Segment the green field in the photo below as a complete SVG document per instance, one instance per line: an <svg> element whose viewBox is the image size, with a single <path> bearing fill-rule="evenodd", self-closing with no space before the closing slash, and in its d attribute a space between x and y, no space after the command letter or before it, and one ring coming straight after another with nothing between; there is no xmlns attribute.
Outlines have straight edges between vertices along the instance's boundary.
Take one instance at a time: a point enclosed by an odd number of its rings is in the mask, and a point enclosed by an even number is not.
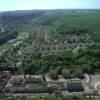
<svg viewBox="0 0 100 100"><path fill-rule="evenodd" d="M20 37L24 39L28 37L28 33L26 32L19 32L19 36L17 37Z"/></svg>
<svg viewBox="0 0 100 100"><path fill-rule="evenodd" d="M8 48L8 45L5 44L0 46L0 51L4 50Z"/></svg>
<svg viewBox="0 0 100 100"><path fill-rule="evenodd" d="M0 53L1 55L4 51L9 49L10 47L11 49L11 45L9 45L5 43L6 44L0 45ZM19 36L17 37L20 37L24 39L28 37L28 33L26 32L19 32Z"/></svg>
<svg viewBox="0 0 100 100"><path fill-rule="evenodd" d="M0 45L0 53L4 53L2 52L8 49L11 48L11 45L3 44L5 45Z"/></svg>

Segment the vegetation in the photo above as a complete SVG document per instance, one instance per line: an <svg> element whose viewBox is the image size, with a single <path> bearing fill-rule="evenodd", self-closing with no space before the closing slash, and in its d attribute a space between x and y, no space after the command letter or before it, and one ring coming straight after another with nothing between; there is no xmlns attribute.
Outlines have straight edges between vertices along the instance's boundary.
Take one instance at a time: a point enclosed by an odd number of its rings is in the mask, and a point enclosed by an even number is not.
<svg viewBox="0 0 100 100"><path fill-rule="evenodd" d="M100 10L89 10L85 13L84 10L77 11L79 10L53 10L34 11L30 10L28 11L24 11L6 12L0 13L0 50L5 51L2 53L0 53L0 70L10 70L12 75L13 74L42 74L49 73L49 75L52 79L56 80L58 78L58 74L63 74L61 75L65 78L75 78L73 77L84 78L82 73L86 73L93 74L98 71L100 74L100 19ZM32 97L21 98L19 99L32 100L65 100L95 100L95 98L94 97L76 96L72 95L74 96L63 96L59 97L55 96L45 96L41 97L41 96L30 98ZM23 41L22 43L14 47L6 45L5 43L9 40L17 37L21 37ZM4 97L0 96L0 100L17 100L20 98L16 97ZM43 86L47 85L46 83L42 83ZM35 86L34 84L33 87Z"/></svg>
<svg viewBox="0 0 100 100"><path fill-rule="evenodd" d="M0 45L0 52L4 50L8 50L11 46L6 44L2 44L4 45Z"/></svg>
<svg viewBox="0 0 100 100"><path fill-rule="evenodd" d="M18 36L24 39L28 37L28 33L26 32L19 32L19 35Z"/></svg>
<svg viewBox="0 0 100 100"><path fill-rule="evenodd" d="M65 67L62 71L62 74L64 78L69 79L71 77L70 72L70 70L66 68Z"/></svg>
<svg viewBox="0 0 100 100"><path fill-rule="evenodd" d="M57 70L51 70L49 74L50 77L55 80L58 79L57 72Z"/></svg>
<svg viewBox="0 0 100 100"><path fill-rule="evenodd" d="M0 35L0 45L6 43L8 40L16 38L18 36L18 32L12 32L6 31L8 32L1 32Z"/></svg>
<svg viewBox="0 0 100 100"><path fill-rule="evenodd" d="M81 96L66 96L59 98L55 96L42 96L44 97L40 96L36 97L32 96L34 97L30 97L26 96L28 97L24 97L23 96L24 100L34 100L32 99L37 100L96 100L96 98L94 97L87 97L83 96L85 97ZM4 100L2 99L7 100L18 100L18 97L0 97L0 100ZM20 98L20 97L19 96L19 98ZM21 99L22 99L22 98L21 97Z"/></svg>
<svg viewBox="0 0 100 100"><path fill-rule="evenodd" d="M61 53L48 55L42 57L41 54L36 56L37 55L33 56L35 55L29 57L25 57L23 61L23 66L22 64L21 70L22 70L27 73L27 72L35 74L36 73L41 73L45 72L44 73L49 71L50 68L54 69L59 68L64 68L64 66L69 66L65 68L72 69L80 68L84 71L82 72L93 73L98 69L99 70L100 63L99 62L100 59L99 54L100 54L99 50L94 47L90 47L88 48L82 49L78 49L77 52L73 52L72 50L67 50ZM32 71L33 69L33 73ZM35 73L34 71L35 69Z"/></svg>
<svg viewBox="0 0 100 100"><path fill-rule="evenodd" d="M9 63L14 67L12 68L16 68L16 63L19 61L23 62L17 70L18 73L23 74L28 74L26 73L32 74L36 74L45 73L50 71L50 69L63 69L67 65L66 69L76 70L74 69L79 68L84 72L91 73L93 73L98 70L99 72L100 68L100 27L100 22L99 24L100 16L100 11L98 10L90 10L87 12L81 12L83 11L78 12L77 10L59 10L49 11L45 10L47 11L24 11L1 13L1 19L0 21L4 28L5 29L9 30L18 31L19 33L19 36L26 37L26 34L28 34L27 38L24 39L24 43L14 48L13 54L11 53L11 49L8 50L9 57L5 54L1 56L0 61L4 63ZM9 39L14 38L18 35L18 33L14 33L9 31L5 33L7 35L0 33L0 41L1 45ZM48 33L49 39L49 43L43 39L45 29ZM72 46L64 49L64 46L62 49L62 43L65 42L66 44L66 37L68 41L68 45ZM59 45L59 50L56 50L55 44ZM17 51L23 51L22 55L19 55ZM80 44L84 45L78 49L77 45L79 46ZM6 57L10 58L8 62L6 58ZM53 50L48 50L53 47ZM34 44L38 44L35 47ZM15 60L12 58L16 58ZM54 41L59 40L56 42ZM85 45L88 44L90 45Z"/></svg>

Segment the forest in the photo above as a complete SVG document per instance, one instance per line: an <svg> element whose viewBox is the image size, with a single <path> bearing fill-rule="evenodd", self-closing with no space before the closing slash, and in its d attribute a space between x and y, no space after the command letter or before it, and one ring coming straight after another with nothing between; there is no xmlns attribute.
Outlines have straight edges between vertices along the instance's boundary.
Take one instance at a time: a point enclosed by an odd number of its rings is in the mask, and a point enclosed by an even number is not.
<svg viewBox="0 0 100 100"><path fill-rule="evenodd" d="M4 44L5 43L9 40L11 39L15 39L18 35L18 32L17 31L13 32L6 31L8 32L0 32L0 45Z"/></svg>

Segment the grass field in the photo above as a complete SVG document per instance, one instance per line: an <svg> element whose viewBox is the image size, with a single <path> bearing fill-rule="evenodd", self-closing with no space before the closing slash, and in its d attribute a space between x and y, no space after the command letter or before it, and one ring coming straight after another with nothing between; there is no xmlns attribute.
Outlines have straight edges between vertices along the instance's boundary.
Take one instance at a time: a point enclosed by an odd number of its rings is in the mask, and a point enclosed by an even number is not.
<svg viewBox="0 0 100 100"><path fill-rule="evenodd" d="M2 44L4 45L0 45L0 55L2 55L2 53L12 47L13 46L6 44Z"/></svg>
<svg viewBox="0 0 100 100"><path fill-rule="evenodd" d="M11 45L5 44L1 45L0 46L0 56L5 50L9 50L7 49L11 48ZM26 32L20 32L18 37L20 37L24 39L28 37L28 33Z"/></svg>
<svg viewBox="0 0 100 100"><path fill-rule="evenodd" d="M19 32L19 37L23 38L24 39L28 37L28 33L26 32Z"/></svg>

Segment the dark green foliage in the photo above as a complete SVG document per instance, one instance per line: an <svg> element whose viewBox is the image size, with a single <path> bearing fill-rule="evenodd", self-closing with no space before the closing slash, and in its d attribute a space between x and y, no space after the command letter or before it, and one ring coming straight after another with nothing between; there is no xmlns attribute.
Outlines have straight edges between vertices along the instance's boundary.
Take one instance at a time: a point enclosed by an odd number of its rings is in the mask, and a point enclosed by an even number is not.
<svg viewBox="0 0 100 100"><path fill-rule="evenodd" d="M79 49L75 52L72 51L74 50L67 50L63 52L60 54L61 53L56 54L52 54L44 56L39 55L39 57L32 55L34 56L29 57L25 57L22 68L20 69L22 70L26 73L31 73L32 71L32 74L38 73L49 72L50 69L55 69L62 68L63 70L64 66L68 66L65 68L71 69L75 69L75 70L80 68L84 71L82 72L93 73L98 69L100 69L99 66L100 66L100 62L98 61L100 61L99 52L96 51L98 51L97 47L96 49L87 48L85 49Z"/></svg>
<svg viewBox="0 0 100 100"><path fill-rule="evenodd" d="M18 32L16 31L12 32L6 31L8 32L1 32L0 35L0 45L5 43L9 40L11 39L15 39L18 35Z"/></svg>
<svg viewBox="0 0 100 100"><path fill-rule="evenodd" d="M14 24L26 24L30 22L32 18L34 18L43 14L45 12L43 11L37 11L33 10L35 11L20 11L10 12L6 12L2 13L1 18L1 19L4 24L8 23L9 24L13 23Z"/></svg>

